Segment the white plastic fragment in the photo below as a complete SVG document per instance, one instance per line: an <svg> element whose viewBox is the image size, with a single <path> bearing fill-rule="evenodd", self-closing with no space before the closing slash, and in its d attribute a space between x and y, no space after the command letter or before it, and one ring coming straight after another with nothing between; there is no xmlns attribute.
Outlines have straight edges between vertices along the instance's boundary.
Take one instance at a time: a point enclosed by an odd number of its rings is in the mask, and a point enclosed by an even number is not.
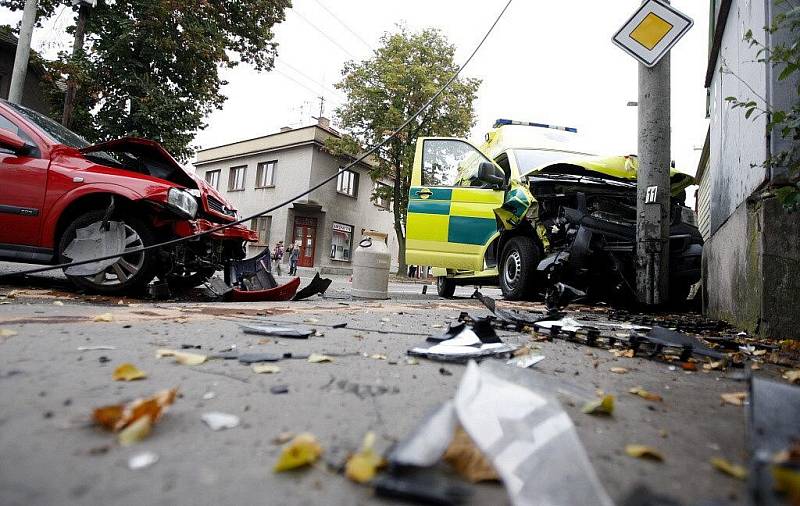
<svg viewBox="0 0 800 506"><path fill-rule="evenodd" d="M81 346L77 348L77 351L97 351L116 350L117 348L113 346L105 345L98 345L96 346Z"/></svg>
<svg viewBox="0 0 800 506"><path fill-rule="evenodd" d="M234 415L218 412L210 412L202 415L201 417L202 421L208 425L212 430L217 431L234 428L238 426L240 422L240 418Z"/></svg>
<svg viewBox="0 0 800 506"><path fill-rule="evenodd" d="M129 469L134 470L138 470L146 468L156 463L159 459L159 457L156 453L147 451L131 456L128 461L128 465Z"/></svg>
<svg viewBox="0 0 800 506"><path fill-rule="evenodd" d="M515 357L505 363L508 365L513 365L517 367L523 368L527 368L531 367L541 361L546 357L543 355L531 355L529 354L518 357Z"/></svg>

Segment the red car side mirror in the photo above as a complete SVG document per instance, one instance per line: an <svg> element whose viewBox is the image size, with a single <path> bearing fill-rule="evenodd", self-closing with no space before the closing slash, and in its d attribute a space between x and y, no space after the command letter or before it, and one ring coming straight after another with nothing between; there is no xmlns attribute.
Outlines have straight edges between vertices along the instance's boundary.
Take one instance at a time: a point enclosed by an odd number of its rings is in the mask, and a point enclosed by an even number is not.
<svg viewBox="0 0 800 506"><path fill-rule="evenodd" d="M18 154L24 154L29 151L30 145L16 134L8 130L0 128L0 148L8 149Z"/></svg>

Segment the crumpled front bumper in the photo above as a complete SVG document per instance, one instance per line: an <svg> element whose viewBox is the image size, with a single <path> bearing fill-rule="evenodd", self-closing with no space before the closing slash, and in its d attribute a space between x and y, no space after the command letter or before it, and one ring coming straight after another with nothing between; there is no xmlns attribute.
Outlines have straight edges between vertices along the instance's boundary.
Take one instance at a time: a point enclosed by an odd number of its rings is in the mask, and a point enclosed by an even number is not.
<svg viewBox="0 0 800 506"><path fill-rule="evenodd" d="M227 228L210 233L207 237L220 240L237 240L250 242L254 242L258 240L258 233L241 224L238 224ZM185 237L206 232L220 226L220 224L213 223L205 219L197 219L193 220L183 220L174 223L173 229L176 235L180 237Z"/></svg>

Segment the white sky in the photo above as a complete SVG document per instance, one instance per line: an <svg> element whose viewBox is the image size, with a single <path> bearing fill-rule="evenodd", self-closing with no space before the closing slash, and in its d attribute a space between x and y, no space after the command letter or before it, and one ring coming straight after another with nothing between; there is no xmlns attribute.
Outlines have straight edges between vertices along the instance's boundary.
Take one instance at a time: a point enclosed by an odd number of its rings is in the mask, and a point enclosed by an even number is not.
<svg viewBox="0 0 800 506"><path fill-rule="evenodd" d="M494 121L500 117L577 127L584 141L598 154L626 154L636 152L636 107L626 107L626 102L637 100L637 62L611 43L611 37L639 5L641 1L562 0L558 1L516 0L464 74L483 79L476 105L478 122L470 137L478 143ZM194 144L204 148L271 133L286 125L295 126L311 123L319 108L319 96L324 96L326 117L344 97L333 88L345 60L368 58L382 33L393 30L397 23L405 23L412 31L430 26L439 28L457 48L457 61L463 62L507 0L464 1L460 0L407 0L399 2L356 0L295 0L285 22L275 28L279 51L275 72L259 73L244 65L221 74L230 83L222 91L229 97L222 110L210 114L208 128L198 133ZM693 18L696 24L672 51L672 155L679 169L694 174L706 130L704 81L708 48L708 2L694 0L673 0L672 5ZM34 34L33 47L48 56L71 46L71 40L62 30L72 22L73 12L67 9L50 19ZM0 23L17 24L22 14L0 10ZM332 17L321 5L334 13L345 26Z"/></svg>

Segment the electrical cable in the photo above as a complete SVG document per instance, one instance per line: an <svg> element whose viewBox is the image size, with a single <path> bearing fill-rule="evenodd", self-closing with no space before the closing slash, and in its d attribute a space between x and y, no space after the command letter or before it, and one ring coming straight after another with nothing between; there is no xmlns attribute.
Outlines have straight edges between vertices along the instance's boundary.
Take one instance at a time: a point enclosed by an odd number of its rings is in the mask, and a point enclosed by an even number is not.
<svg viewBox="0 0 800 506"><path fill-rule="evenodd" d="M356 56L334 39L323 31L295 9L293 9L295 14L304 21L315 30L323 36L352 58L356 60Z"/></svg>
<svg viewBox="0 0 800 506"><path fill-rule="evenodd" d="M372 51L374 51L374 49L364 38L351 28L335 14L329 9L319 0L314 0L315 2L342 26L349 32L359 40L368 48Z"/></svg>
<svg viewBox="0 0 800 506"><path fill-rule="evenodd" d="M362 162L395 137L428 108L447 90L471 61L486 41L507 10L513 0L508 0L504 7L481 40L466 60L458 69L432 97L411 116L381 142L373 146L354 160L327 178L295 196L277 205L249 216L218 226L194 235L172 239L164 242L127 250L121 253L84 260L63 263L11 273L0 274L0 280L15 277L94 263L121 257L127 255L165 247L207 236L219 231L250 221L255 218L260 217L288 205L320 188L335 179L350 168Z"/></svg>

